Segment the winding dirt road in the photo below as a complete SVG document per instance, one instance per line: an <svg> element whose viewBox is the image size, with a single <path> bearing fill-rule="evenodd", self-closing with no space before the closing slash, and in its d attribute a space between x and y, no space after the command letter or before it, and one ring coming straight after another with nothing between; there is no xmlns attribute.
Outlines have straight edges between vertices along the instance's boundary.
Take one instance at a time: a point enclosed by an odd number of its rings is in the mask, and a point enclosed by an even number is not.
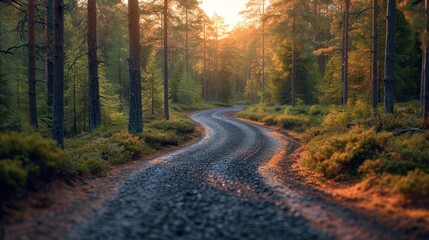
<svg viewBox="0 0 429 240"><path fill-rule="evenodd" d="M192 118L205 126L206 134L202 140L191 146L146 163L141 171L120 187L118 194L106 204L104 211L94 216L86 223L77 227L70 233L69 238L95 239L336 239L378 239L383 238L394 239L398 237L379 226L375 226L345 209L327 202L287 176L282 178L287 173L265 166L276 158L284 158L289 154L285 149L284 140L293 143L293 139L282 139L268 129L226 116L238 111L238 107L204 111L194 114Z"/></svg>
<svg viewBox="0 0 429 240"><path fill-rule="evenodd" d="M206 127L206 136L196 144L172 154L150 161L144 169L120 188L119 192L107 205L105 211L95 216L87 223L77 228L75 233L82 239L245 239L329 239L333 237L314 228L310 222L303 217L293 213L272 187L265 183L258 170L261 164L271 159L279 150L280 144L274 136L266 133L270 130L224 116L225 114L238 110L229 108L204 111L196 114L192 117Z"/></svg>

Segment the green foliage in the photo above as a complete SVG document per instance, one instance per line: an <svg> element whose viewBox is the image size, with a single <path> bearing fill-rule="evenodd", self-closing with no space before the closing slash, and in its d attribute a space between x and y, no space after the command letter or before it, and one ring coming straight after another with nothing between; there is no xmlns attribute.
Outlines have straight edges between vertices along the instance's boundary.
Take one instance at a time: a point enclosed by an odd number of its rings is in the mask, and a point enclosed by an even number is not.
<svg viewBox="0 0 429 240"><path fill-rule="evenodd" d="M151 121L146 124L143 133L134 135L112 128L105 129L101 128L94 132L75 139L69 139L67 142L66 152L68 157L67 172L69 176L90 174L97 175L104 175L110 166L129 162L150 154L161 147L167 145L176 145L183 141L185 135L194 132L194 124L186 115L173 115L173 119L169 121L159 120Z"/></svg>
<svg viewBox="0 0 429 240"><path fill-rule="evenodd" d="M395 190L399 193L411 199L415 199L416 201L420 201L425 202L429 197L429 174L419 169L415 169L414 171L410 171L406 176L400 177L395 186Z"/></svg>
<svg viewBox="0 0 429 240"><path fill-rule="evenodd" d="M158 129L146 128L142 134L141 135L143 140L152 146L156 146L161 145L161 146L166 145L178 145L181 140L175 131L163 131Z"/></svg>
<svg viewBox="0 0 429 240"><path fill-rule="evenodd" d="M180 104L176 103L172 104L171 108L173 111L180 112L190 110L194 111L195 110L202 110L214 108L217 106L221 106L217 103L198 102L194 102L196 103L188 104ZM226 105L220 105L224 107Z"/></svg>
<svg viewBox="0 0 429 240"><path fill-rule="evenodd" d="M28 174L26 170L22 165L21 161L17 160L2 159L0 162L0 191L1 195L0 200L4 200L6 198L11 194L25 187L27 183L27 178Z"/></svg>
<svg viewBox="0 0 429 240"><path fill-rule="evenodd" d="M298 105L294 107L290 106L265 106L260 104L248 107L236 114L238 117L245 118L255 121L260 121L265 123L268 125L275 125L286 129L291 130L302 132L303 131L312 124L312 118L306 115L309 113L310 106Z"/></svg>
<svg viewBox="0 0 429 240"><path fill-rule="evenodd" d="M188 118L183 117L179 117L177 118L169 121L163 120L155 121L146 125L147 128L149 128L161 130L165 132L170 131L174 131L179 134L185 134L194 132L194 123Z"/></svg>
<svg viewBox="0 0 429 240"><path fill-rule="evenodd" d="M366 130L360 127L355 127L345 134L335 135L328 138L319 138L312 141L307 145L308 155L306 160L309 166L321 172L328 178L333 178L339 180L347 180L359 175L358 169L366 159L370 159L377 155L377 153L383 149L382 143L385 137L384 135L380 136L372 129Z"/></svg>
<svg viewBox="0 0 429 240"><path fill-rule="evenodd" d="M134 136L130 134L125 132L120 132L122 133L117 133L115 134L109 139L110 143L114 143L118 144L125 149L125 151L131 152L134 159L142 156L142 155L150 153L154 151L144 142L144 140L139 138L138 136Z"/></svg>
<svg viewBox="0 0 429 240"><path fill-rule="evenodd" d="M0 159L6 159L17 160L21 162L25 168L29 170L30 177L46 179L50 179L59 173L58 170L62 168L64 161L64 156L63 151L59 149L53 141L48 140L36 135L27 135L15 133L4 133L0 135Z"/></svg>
<svg viewBox="0 0 429 240"><path fill-rule="evenodd" d="M259 104L247 107L236 115L240 117L263 122L269 125L276 125L286 129L298 131L305 131L302 135L302 139L306 144L307 154L304 160L305 165L314 170L322 173L324 177L340 181L357 180L375 176L387 176L397 179L392 183L397 192L411 198L423 197L427 192L427 181L429 170L429 132L414 134L406 133L402 135L396 136L390 131L400 128L421 126L420 109L418 102L401 103L397 105L397 110L395 114L378 114L372 118L369 106L362 101L352 101L346 109L339 106L331 106L315 105L310 107L305 105L289 106L275 106ZM413 184L420 184L414 188Z"/></svg>
<svg viewBox="0 0 429 240"><path fill-rule="evenodd" d="M310 118L304 115L297 116L289 115L281 115L277 117L276 116L275 120L278 126L280 126L283 128L287 129L301 132L305 131L306 127L309 126L310 122Z"/></svg>
<svg viewBox="0 0 429 240"><path fill-rule="evenodd" d="M155 60L157 59L152 59L149 63L146 69L143 79L142 87L144 93L142 97L144 116L149 114L155 116L162 117L164 108L163 107L163 75L158 63Z"/></svg>
<svg viewBox="0 0 429 240"><path fill-rule="evenodd" d="M193 72L189 72L188 76L186 75L186 71L183 71L181 77L180 82L179 80L177 95L178 93L178 103L187 104L191 104L195 103L200 102L202 101L201 96L201 87L198 83L197 85L196 77Z"/></svg>
<svg viewBox="0 0 429 240"><path fill-rule="evenodd" d="M7 199L11 195L24 188L36 188L40 182L52 180L55 177L63 174L66 166L65 161L65 156L62 150L57 147L53 141L45 139L37 135L27 135L15 133L2 133L0 136L0 191L1 199Z"/></svg>
<svg viewBox="0 0 429 240"><path fill-rule="evenodd" d="M394 182L396 191L412 199L424 196L428 191L428 187L427 182L429 170L429 162L426 161L429 157L429 133L411 135L407 134L396 136L389 132L382 131L377 133L374 128L366 129L362 126L357 126L341 134L327 134L314 138L307 144L308 154L305 160L306 165L313 169L320 172L326 177L341 181L355 179L361 179L366 177L387 175L400 179ZM412 185L417 183L421 185Z"/></svg>
<svg viewBox="0 0 429 240"><path fill-rule="evenodd" d="M145 142L145 141L136 136L131 135L125 132L119 132L103 138L99 137L77 139L71 142L66 151L68 157L69 155L70 163L68 169L68 173L71 175L84 175L88 174L99 175L103 175L108 168L112 164L116 165L125 163L136 159L144 155L151 154L154 150L149 147Z"/></svg>

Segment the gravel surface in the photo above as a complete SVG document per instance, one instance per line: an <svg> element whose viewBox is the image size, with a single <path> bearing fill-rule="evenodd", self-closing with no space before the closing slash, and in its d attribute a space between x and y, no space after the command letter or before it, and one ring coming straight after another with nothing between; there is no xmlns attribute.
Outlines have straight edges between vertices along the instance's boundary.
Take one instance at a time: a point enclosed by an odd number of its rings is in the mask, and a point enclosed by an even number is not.
<svg viewBox="0 0 429 240"><path fill-rule="evenodd" d="M266 184L258 172L259 166L273 157L279 150L280 145L274 136L268 134L266 129L224 116L239 109L228 108L203 111L192 116L206 127L207 134L200 142L182 150L152 161L128 182L121 186L119 193L107 203L103 211L77 228L75 232L83 239L229 239L332 239L333 237L321 232L313 227L309 221L302 217L293 213L273 188Z"/></svg>

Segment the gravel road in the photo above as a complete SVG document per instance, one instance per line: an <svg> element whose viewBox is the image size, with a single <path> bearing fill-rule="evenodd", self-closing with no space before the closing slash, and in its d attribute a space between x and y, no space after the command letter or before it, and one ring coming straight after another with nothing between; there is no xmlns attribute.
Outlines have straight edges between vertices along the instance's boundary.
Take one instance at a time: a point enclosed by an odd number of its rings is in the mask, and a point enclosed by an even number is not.
<svg viewBox="0 0 429 240"><path fill-rule="evenodd" d="M207 135L196 144L174 153L148 162L144 169L121 187L118 194L106 204L103 211L77 228L75 232L83 239L259 239L332 239L333 237L319 231L306 219L293 213L273 188L266 184L258 172L259 166L273 157L279 150L280 144L273 135L267 134L268 130L224 115L238 110L233 108L226 108L200 112L193 115L194 119L204 125Z"/></svg>

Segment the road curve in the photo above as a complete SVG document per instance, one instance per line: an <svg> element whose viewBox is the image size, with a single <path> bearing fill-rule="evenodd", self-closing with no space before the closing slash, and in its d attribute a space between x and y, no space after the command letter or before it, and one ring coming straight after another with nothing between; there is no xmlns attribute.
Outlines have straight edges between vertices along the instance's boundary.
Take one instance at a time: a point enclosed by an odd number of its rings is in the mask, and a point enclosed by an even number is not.
<svg viewBox="0 0 429 240"><path fill-rule="evenodd" d="M254 239L329 239L333 237L319 231L313 227L309 221L302 217L294 215L273 188L266 184L258 172L259 166L273 157L279 150L280 144L273 135L268 134L268 130L224 115L238 110L237 107L204 111L194 114L193 119L201 123L206 128L206 135L201 141L187 148L151 161L136 175L121 187L117 195L107 203L102 212L90 219L76 230L81 239Z"/></svg>

